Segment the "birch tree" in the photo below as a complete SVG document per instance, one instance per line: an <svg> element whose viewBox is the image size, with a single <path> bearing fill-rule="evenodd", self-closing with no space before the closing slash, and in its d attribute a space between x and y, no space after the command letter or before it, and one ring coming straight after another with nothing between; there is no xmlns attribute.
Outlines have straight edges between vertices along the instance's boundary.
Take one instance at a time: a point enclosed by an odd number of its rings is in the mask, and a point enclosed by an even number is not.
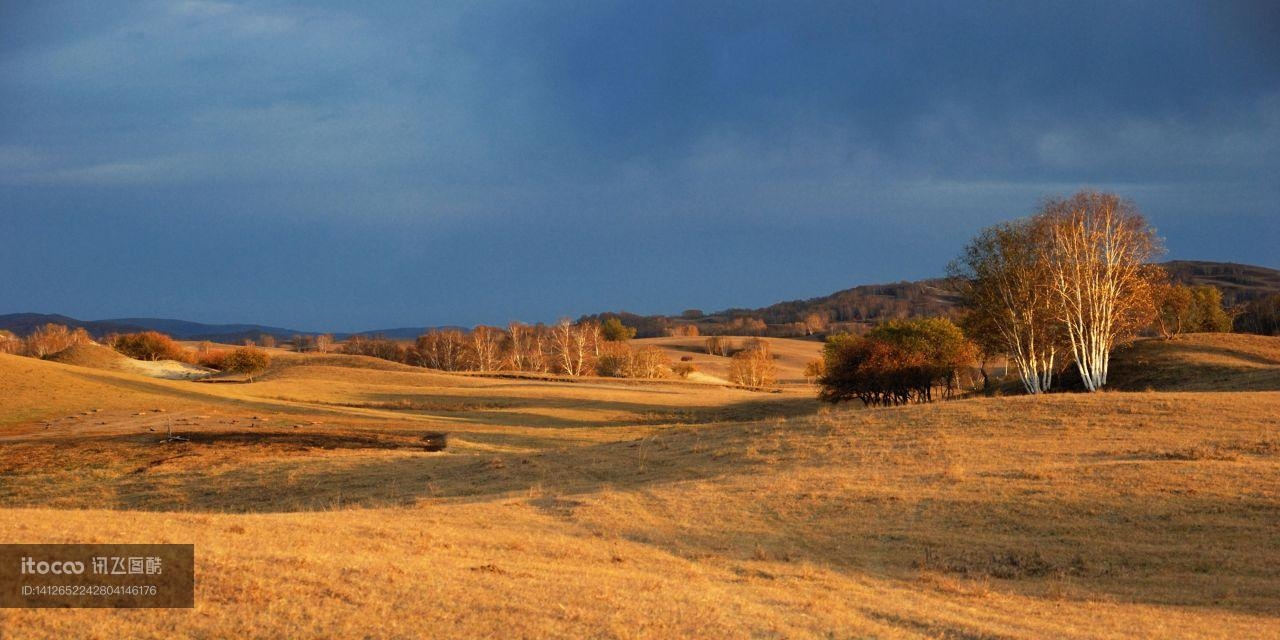
<svg viewBox="0 0 1280 640"><path fill-rule="evenodd" d="M550 341L557 368L561 373L573 376L583 375L591 369L595 348L591 338L592 333L590 324L586 327L572 324L567 318L560 321L551 331Z"/></svg>
<svg viewBox="0 0 1280 640"><path fill-rule="evenodd" d="M968 315L963 323L970 338L987 354L1003 354L1016 365L1024 389L1030 394L1046 393L1051 388L1060 350L1065 348L1063 333L1057 323L1048 259L1045 227L1032 220L1019 220L987 228L966 246L962 256L950 266L951 274L959 283Z"/></svg>
<svg viewBox="0 0 1280 640"><path fill-rule="evenodd" d="M502 330L481 325L474 328L469 336L470 355L472 363L477 371L494 371L498 369L500 364L499 356L503 334Z"/></svg>
<svg viewBox="0 0 1280 640"><path fill-rule="evenodd" d="M1096 391L1106 384L1111 350L1118 341L1131 335L1150 321L1154 309L1152 290L1160 269L1147 264L1161 249L1154 231L1132 203L1110 193L1081 192L1068 199L1049 200L1032 224L1043 228L1047 242L1045 249L1047 270L1057 319L1067 334L1072 355L1086 389Z"/></svg>

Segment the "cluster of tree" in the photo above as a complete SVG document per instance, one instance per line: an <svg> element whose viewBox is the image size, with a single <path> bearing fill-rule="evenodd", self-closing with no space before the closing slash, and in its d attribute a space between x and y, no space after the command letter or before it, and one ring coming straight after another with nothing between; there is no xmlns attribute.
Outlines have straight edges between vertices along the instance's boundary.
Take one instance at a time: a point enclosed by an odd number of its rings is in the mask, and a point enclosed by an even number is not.
<svg viewBox="0 0 1280 640"><path fill-rule="evenodd" d="M1245 305L1235 319L1234 326L1237 331L1273 336L1280 335L1280 293L1266 297L1257 299Z"/></svg>
<svg viewBox="0 0 1280 640"><path fill-rule="evenodd" d="M478 326L468 332L452 329L431 331L420 336L411 344L383 338L352 337L339 349L344 353L370 356L443 371L513 371L581 376L590 374L646 378L662 377L670 370L669 363L657 348L633 348L625 343L636 331L616 318L607 318L603 323L589 320L574 323L566 319L552 326L511 323L505 330L497 327Z"/></svg>
<svg viewBox="0 0 1280 640"><path fill-rule="evenodd" d="M0 330L0 353L9 354L15 354L19 353L22 347L22 340L11 331L7 330Z"/></svg>
<svg viewBox="0 0 1280 640"><path fill-rule="evenodd" d="M1185 333L1204 332L1231 332L1233 322L1232 317L1223 308L1221 290L1214 286L1204 285L1190 287L1178 284L1168 283L1156 286L1154 296L1157 305L1155 321L1155 327L1159 334L1167 338Z"/></svg>
<svg viewBox="0 0 1280 640"><path fill-rule="evenodd" d="M1027 393L1048 392L1064 354L1073 361L1087 390L1096 391L1106 384L1110 353L1115 344L1150 325L1155 315L1155 288L1165 279L1162 269L1148 263L1161 250L1157 236L1133 204L1111 193L1081 192L1067 199L1049 199L1034 217L989 227L973 239L951 267L969 314L963 323L968 334L986 354L1006 354L1015 364Z"/></svg>
<svg viewBox="0 0 1280 640"><path fill-rule="evenodd" d="M730 356L735 349L733 342L729 338L722 336L713 336L707 338L704 343L707 354L717 356Z"/></svg>
<svg viewBox="0 0 1280 640"><path fill-rule="evenodd" d="M334 349L335 340L333 334L306 335L300 334L294 334L289 342L295 352L311 352L328 353Z"/></svg>
<svg viewBox="0 0 1280 640"><path fill-rule="evenodd" d="M754 389L758 389L773 384L776 380L776 367L771 349L767 340L757 338L748 341L744 347L734 353L730 364L729 375L730 380L736 384Z"/></svg>
<svg viewBox="0 0 1280 640"><path fill-rule="evenodd" d="M151 361L166 360L191 361L191 357L186 350L169 336L155 331L111 335L106 338L106 344L122 354L134 359Z"/></svg>
<svg viewBox="0 0 1280 640"><path fill-rule="evenodd" d="M92 338L84 328L72 329L60 324L49 323L33 329L27 336L20 338L11 332L7 331L0 332L0 352L42 358L52 355L78 344L91 342Z"/></svg>
<svg viewBox="0 0 1280 640"><path fill-rule="evenodd" d="M634 348L624 343L615 342L605 345L596 362L596 373L601 376L610 377L653 379L665 377L674 369L662 350L654 346Z"/></svg>
<svg viewBox="0 0 1280 640"><path fill-rule="evenodd" d="M936 389L949 398L957 387L958 372L972 361L975 349L959 328L947 318L933 317L883 323L864 336L845 334L830 336L825 344L822 364L806 368L806 374L815 373L820 386L819 398L829 403L858 399L868 406L883 406L932 401Z"/></svg>

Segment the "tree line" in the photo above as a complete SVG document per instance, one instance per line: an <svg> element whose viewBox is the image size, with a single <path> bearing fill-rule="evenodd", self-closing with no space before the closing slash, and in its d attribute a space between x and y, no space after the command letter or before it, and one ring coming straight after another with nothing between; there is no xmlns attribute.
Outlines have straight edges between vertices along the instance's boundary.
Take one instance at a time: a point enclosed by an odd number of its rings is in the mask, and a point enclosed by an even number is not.
<svg viewBox="0 0 1280 640"><path fill-rule="evenodd" d="M599 375L612 377L653 378L663 377L671 371L669 359L655 346L633 347L626 342L636 333L618 320L572 322L565 319L554 325L534 325L512 322L505 328L478 326L467 332L455 329L432 330L410 343L376 337L352 336L338 350L346 354L370 356L411 365L452 372L520 372L574 376Z"/></svg>

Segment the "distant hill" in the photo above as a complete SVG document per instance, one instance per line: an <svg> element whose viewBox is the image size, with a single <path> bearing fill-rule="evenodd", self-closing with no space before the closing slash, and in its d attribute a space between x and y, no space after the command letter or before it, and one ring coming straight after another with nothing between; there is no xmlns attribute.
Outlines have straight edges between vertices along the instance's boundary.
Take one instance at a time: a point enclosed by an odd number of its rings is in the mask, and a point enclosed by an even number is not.
<svg viewBox="0 0 1280 640"><path fill-rule="evenodd" d="M306 333L313 333L284 328L252 324L226 324L214 325L180 320L147 318L125 318L108 320L104 322L137 326L167 334L175 338L186 340L208 340L218 342L236 342L268 335L281 339L286 339L291 336Z"/></svg>
<svg viewBox="0 0 1280 640"><path fill-rule="evenodd" d="M764 335L799 338L815 332L805 321L816 316L824 328L857 331L886 320L953 313L959 300L943 278L885 284L861 285L816 298L781 302L761 308L735 308L707 314L693 309L678 315L641 315L625 312L604 312L583 318L620 317L626 325L636 328L639 338L681 335L695 329L700 334ZM252 324L207 324L178 320L147 318L131 318L85 321L54 314L20 313L0 316L0 327L24 336L40 325L51 323L84 328L96 337L116 332L159 331L180 339L233 343L268 335L284 341L297 334L313 335L319 332ZM1234 306L1280 292L1280 270L1260 266L1202 261L1172 261L1163 264L1175 282L1191 285L1210 285L1221 288L1225 305ZM393 339L411 339L433 329L465 329L460 327L403 327L348 333L332 332L339 340L355 336L380 336Z"/></svg>
<svg viewBox="0 0 1280 640"><path fill-rule="evenodd" d="M303 332L290 329L250 324L234 324L216 325L177 320L149 318L129 318L87 321L56 314L20 313L0 316L0 329L7 329L19 335L26 335L36 328L50 323L63 325L74 328L83 328L92 335L99 337L112 333L126 333L152 330L161 332L182 340L208 340L220 342L237 342L247 339L254 339L267 334L283 339Z"/></svg>
<svg viewBox="0 0 1280 640"><path fill-rule="evenodd" d="M1183 335L1174 340L1152 338L1139 340L1116 351L1111 359L1108 386L1117 390L1198 391L1280 391L1280 338L1245 334L1202 333ZM1060 386L1064 389L1080 389L1079 378L1073 365L1063 374Z"/></svg>
<svg viewBox="0 0 1280 640"><path fill-rule="evenodd" d="M886 320L920 316L947 315L954 311L959 301L958 295L948 288L945 278L858 286L821 297L783 302L757 309L733 309L707 314L692 309L680 315L641 316L624 312L596 314L593 318L619 316L626 324L638 328L638 337L653 337L678 333L693 326L702 334L753 334L777 336L803 336L810 332L803 323L811 316L818 316L822 321L842 330L858 330ZM1280 270L1250 265L1202 261L1172 261L1163 264L1174 282L1191 285L1212 285L1222 290L1224 303L1230 307L1269 295L1280 293Z"/></svg>
<svg viewBox="0 0 1280 640"><path fill-rule="evenodd" d="M286 340L296 335L313 335L324 332L307 331L256 324L208 324L181 320L150 318L126 318L88 321L57 314L19 313L0 316L0 327L23 336L43 325L53 323L75 328L83 328L92 335L100 337L113 333L128 333L152 330L160 332L181 340L206 340L225 343L239 343L246 339L256 340L268 334L279 340ZM341 340L353 336L380 336L395 339L412 339L432 329L464 329L461 327L407 327L375 330L352 333L334 333L335 337Z"/></svg>
<svg viewBox="0 0 1280 640"><path fill-rule="evenodd" d="M1241 264L1200 261L1170 261L1163 264L1174 282L1189 285L1213 285L1223 292L1224 305L1234 306L1274 294L1280 293L1280 270L1265 267Z"/></svg>
<svg viewBox="0 0 1280 640"><path fill-rule="evenodd" d="M50 323L62 325L74 328L83 328L91 334L96 336L100 336L112 333L122 333L142 331L146 329L139 325L128 324L115 321L84 321L66 316L56 314L16 313L17 314L0 315L0 329L8 330L20 336L27 335L37 328Z"/></svg>

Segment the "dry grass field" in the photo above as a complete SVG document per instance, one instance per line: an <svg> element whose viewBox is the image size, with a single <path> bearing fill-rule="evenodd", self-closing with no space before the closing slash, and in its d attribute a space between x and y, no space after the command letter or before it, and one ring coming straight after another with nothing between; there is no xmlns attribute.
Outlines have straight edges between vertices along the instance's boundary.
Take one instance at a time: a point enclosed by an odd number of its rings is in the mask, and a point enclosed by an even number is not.
<svg viewBox="0 0 1280 640"><path fill-rule="evenodd" d="M634 340L637 345L651 345L659 347L672 362L687 362L694 365L701 375L694 378L715 382L728 380L731 358L722 356L709 355L706 350L707 337L666 337ZM822 357L822 341L781 338L766 338L775 364L777 381L782 384L794 384L805 383L804 368L811 361ZM735 348L741 348L750 338L727 338Z"/></svg>
<svg viewBox="0 0 1280 640"><path fill-rule="evenodd" d="M1280 626L1280 340L1253 336L1189 336L1176 341L1147 341L1119 354L1113 378L1127 392L971 399L881 410L821 407L802 383L765 393L677 381L533 380L441 374L361 357L283 355L254 383L166 380L131 372L0 355L0 542L194 542L197 559L196 608L172 610L0 610L0 637L620 637L825 637L952 638L1278 637ZM450 433L446 452L423 452L422 436L436 430ZM169 428L191 441L162 443Z"/></svg>

